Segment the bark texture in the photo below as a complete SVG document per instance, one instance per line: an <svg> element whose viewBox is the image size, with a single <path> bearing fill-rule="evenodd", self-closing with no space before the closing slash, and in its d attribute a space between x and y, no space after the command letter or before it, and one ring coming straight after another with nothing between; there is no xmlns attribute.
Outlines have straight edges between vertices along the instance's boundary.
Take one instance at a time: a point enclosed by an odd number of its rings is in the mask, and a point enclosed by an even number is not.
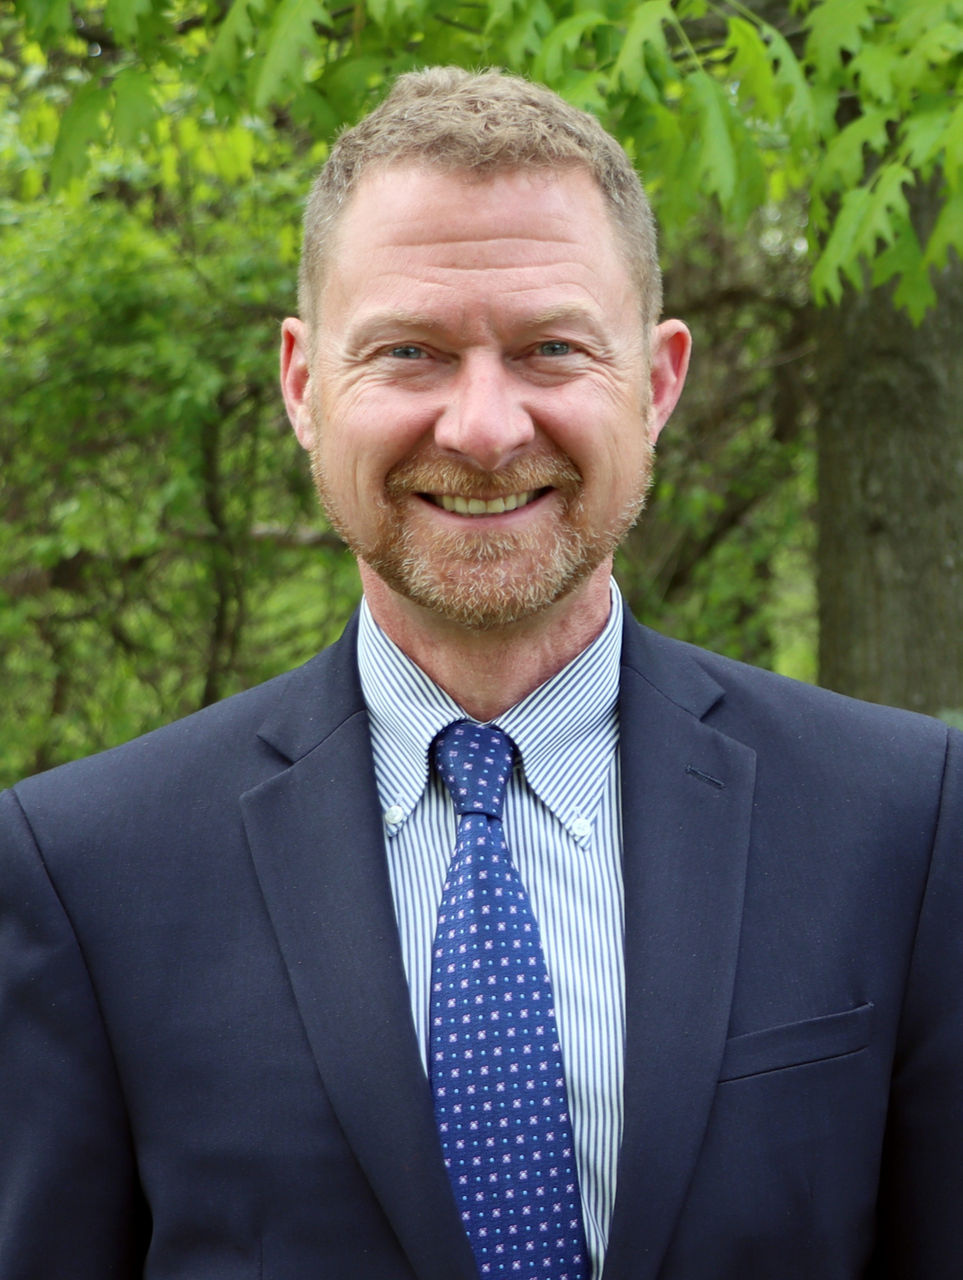
<svg viewBox="0 0 963 1280"><path fill-rule="evenodd" d="M888 293L874 289L814 317L818 341L815 357L818 411L818 577L820 640L820 683L855 696L936 714L963 710L963 268L955 261L938 280L939 304L918 328L893 307Z"/></svg>

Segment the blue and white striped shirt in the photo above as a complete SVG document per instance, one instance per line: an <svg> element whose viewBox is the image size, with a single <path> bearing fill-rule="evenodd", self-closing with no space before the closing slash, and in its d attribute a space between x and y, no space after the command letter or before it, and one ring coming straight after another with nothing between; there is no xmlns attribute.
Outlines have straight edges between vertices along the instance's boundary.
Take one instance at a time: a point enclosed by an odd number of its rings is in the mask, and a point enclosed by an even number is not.
<svg viewBox="0 0 963 1280"><path fill-rule="evenodd" d="M622 623L622 599L613 581L609 621L598 638L569 665L495 721L515 742L520 759L507 788L503 818L509 847L535 910L552 985L564 1063L592 1275L600 1276L613 1208L621 1133L624 1025L624 908L617 707ZM429 749L436 735L453 720L466 718L462 709L383 634L362 602L358 648L361 683L369 713L375 772L384 821L388 866L412 1006L423 1062L427 1063L431 950L438 908L455 839L456 821L449 795L429 762Z"/></svg>

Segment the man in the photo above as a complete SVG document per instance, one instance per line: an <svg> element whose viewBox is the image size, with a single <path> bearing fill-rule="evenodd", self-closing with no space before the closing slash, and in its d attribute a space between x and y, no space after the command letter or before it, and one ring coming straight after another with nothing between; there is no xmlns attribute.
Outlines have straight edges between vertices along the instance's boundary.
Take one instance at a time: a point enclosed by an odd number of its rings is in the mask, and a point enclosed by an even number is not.
<svg viewBox="0 0 963 1280"><path fill-rule="evenodd" d="M690 340L682 323L662 320L649 209L625 156L597 124L544 91L508 77L438 69L401 78L384 105L339 141L309 200L298 319L284 321L281 358L283 397L329 516L357 556L366 600L342 641L303 668L118 750L23 783L0 804L0 1278L130 1277L466 1280L477 1275L603 1276L608 1280L942 1280L963 1269L963 764L960 738L933 721L841 699L661 638L625 618L610 576L612 551L642 507L654 443L682 391ZM486 966L475 923L508 973L497 1009L472 984ZM497 773L497 803L459 801L474 766ZM515 1088L535 1056L551 1115ZM518 1111L521 1158L489 1163ZM458 907L449 903L476 844L479 867ZM515 982L528 984L525 1008L509 1011ZM518 946L531 973L510 970Z"/></svg>

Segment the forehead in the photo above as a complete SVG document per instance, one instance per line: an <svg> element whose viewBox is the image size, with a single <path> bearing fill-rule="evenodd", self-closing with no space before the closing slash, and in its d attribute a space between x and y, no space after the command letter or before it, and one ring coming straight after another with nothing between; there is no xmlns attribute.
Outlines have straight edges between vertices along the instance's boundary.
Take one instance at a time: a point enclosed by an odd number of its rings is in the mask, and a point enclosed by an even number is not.
<svg viewBox="0 0 963 1280"><path fill-rule="evenodd" d="M603 194L591 174L582 168L508 170L481 177L468 173L441 171L421 165L398 164L366 173L343 211L333 239L321 310L339 309L371 293L400 301L413 290L470 295L479 291L503 295L506 302L546 291L568 291L576 302L580 294L595 305L622 307L626 294L635 299L631 276Z"/></svg>

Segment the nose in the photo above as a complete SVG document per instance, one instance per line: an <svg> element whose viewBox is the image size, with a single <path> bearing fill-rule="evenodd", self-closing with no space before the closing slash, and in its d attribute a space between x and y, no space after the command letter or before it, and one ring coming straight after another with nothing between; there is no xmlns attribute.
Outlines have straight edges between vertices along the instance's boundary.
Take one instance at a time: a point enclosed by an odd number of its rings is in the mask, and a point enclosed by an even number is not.
<svg viewBox="0 0 963 1280"><path fill-rule="evenodd" d="M434 432L435 444L444 451L460 455L484 471L496 471L534 438L535 428L530 414L524 403L524 385L494 352L472 352L464 357L448 388L448 398L436 422Z"/></svg>

